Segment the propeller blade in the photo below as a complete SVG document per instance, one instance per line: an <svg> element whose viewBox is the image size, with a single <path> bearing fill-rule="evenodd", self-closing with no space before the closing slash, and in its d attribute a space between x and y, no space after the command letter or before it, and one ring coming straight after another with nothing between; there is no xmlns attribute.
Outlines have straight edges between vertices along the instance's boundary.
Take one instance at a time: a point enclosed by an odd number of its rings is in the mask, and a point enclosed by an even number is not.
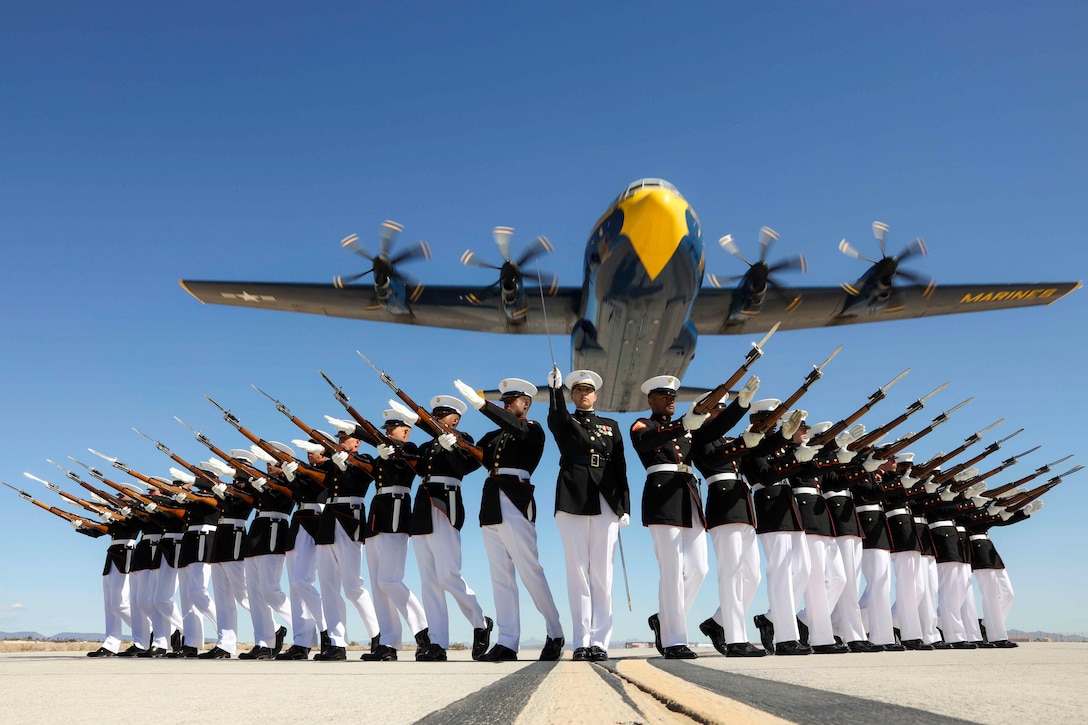
<svg viewBox="0 0 1088 725"><path fill-rule="evenodd" d="M514 229L510 227L498 226L493 229L493 238L500 251L502 256L505 261L510 262L509 250L510 242Z"/></svg>
<svg viewBox="0 0 1088 725"><path fill-rule="evenodd" d="M743 279L743 275L739 275L726 277L719 277L713 274L707 274L707 281L713 286L717 288L721 288L726 285L730 285L733 283Z"/></svg>
<svg viewBox="0 0 1088 725"><path fill-rule="evenodd" d="M388 253L395 239L404 229L403 225L391 220L386 220L382 222L380 233L380 256L388 256Z"/></svg>
<svg viewBox="0 0 1088 725"><path fill-rule="evenodd" d="M874 235L877 240L882 256L887 257L885 239L889 228L887 224L879 221L874 221L872 227Z"/></svg>
<svg viewBox="0 0 1088 725"><path fill-rule="evenodd" d="M549 240L543 236L538 236L530 246L518 259L514 264L519 268L523 267L530 261L543 253L551 253L553 248Z"/></svg>
<svg viewBox="0 0 1088 725"><path fill-rule="evenodd" d="M802 273L807 272L807 259L802 255L794 255L783 260L768 268L768 273L784 270L800 269Z"/></svg>
<svg viewBox="0 0 1088 725"><path fill-rule="evenodd" d="M403 252L390 260L390 264L393 265L419 258L431 259L431 252L428 245L424 242L420 241L417 246L412 247Z"/></svg>
<svg viewBox="0 0 1088 725"><path fill-rule="evenodd" d="M856 259L860 259L875 264L877 260L873 260L863 255L858 251L843 238L838 246L839 251L845 255Z"/></svg>
<svg viewBox="0 0 1088 725"><path fill-rule="evenodd" d="M927 287L934 284L934 280L931 278L927 278L915 272L908 270L898 269L894 274L894 275L908 280L920 286Z"/></svg>
<svg viewBox="0 0 1088 725"><path fill-rule="evenodd" d="M346 277L338 276L334 277L334 286L341 289L363 277L373 271L373 268L362 273Z"/></svg>
<svg viewBox="0 0 1088 725"><path fill-rule="evenodd" d="M759 237L760 251L759 261L764 263L769 248L773 242L777 240L779 236L774 230L765 226L760 229Z"/></svg>
<svg viewBox="0 0 1088 725"><path fill-rule="evenodd" d="M750 266L752 265L738 249L733 239L732 235L725 235L719 239L719 245L729 253L737 257Z"/></svg>
<svg viewBox="0 0 1088 725"><path fill-rule="evenodd" d="M370 261L374 259L362 246L356 233L344 238L341 242L341 246L349 251L365 258Z"/></svg>
<svg viewBox="0 0 1088 725"><path fill-rule="evenodd" d="M903 251L896 259L901 262L910 257L915 255L928 256L928 249L922 238L919 237L912 240Z"/></svg>
<svg viewBox="0 0 1088 725"><path fill-rule="evenodd" d="M465 300L472 304L478 305L483 303L493 296L500 286L500 281L496 282L473 293L470 293L464 296Z"/></svg>
<svg viewBox="0 0 1088 725"><path fill-rule="evenodd" d="M769 285L780 298L782 302L786 305L786 312L791 311L800 301L801 295L790 289L782 286L768 276L767 281Z"/></svg>
<svg viewBox="0 0 1088 725"><path fill-rule="evenodd" d="M466 250L462 255L460 260L463 265L470 266L475 266L495 270L501 270L501 267L489 263L480 259L470 250Z"/></svg>

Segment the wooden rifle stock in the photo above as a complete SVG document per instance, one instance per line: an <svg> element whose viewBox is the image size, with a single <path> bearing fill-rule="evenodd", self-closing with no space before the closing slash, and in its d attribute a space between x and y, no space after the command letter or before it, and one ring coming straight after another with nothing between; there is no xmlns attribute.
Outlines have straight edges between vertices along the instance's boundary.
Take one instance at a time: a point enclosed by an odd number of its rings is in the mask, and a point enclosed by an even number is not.
<svg viewBox="0 0 1088 725"><path fill-rule="evenodd" d="M34 498L28 493L5 482L0 481L3 485L17 492L20 498L33 504L69 522L74 522L78 521L84 527L97 530L107 534L109 530L106 525L93 522L87 521L82 517L48 505Z"/></svg>
<svg viewBox="0 0 1088 725"><path fill-rule="evenodd" d="M751 431L765 434L772 429L779 419L799 401L808 391L811 386L823 376L822 370L841 350L843 346L839 345L823 362L815 366L811 372L807 374L801 386L785 401L776 408L769 416L758 423L751 426Z"/></svg>
<svg viewBox="0 0 1088 725"><path fill-rule="evenodd" d="M470 443L457 434L455 429L440 422L428 411L414 402L410 396L398 388L394 388L395 392L402 401L419 416L419 418L436 431L453 434L457 439L457 443L460 448L468 453L482 465L484 461L484 453L482 449Z"/></svg>

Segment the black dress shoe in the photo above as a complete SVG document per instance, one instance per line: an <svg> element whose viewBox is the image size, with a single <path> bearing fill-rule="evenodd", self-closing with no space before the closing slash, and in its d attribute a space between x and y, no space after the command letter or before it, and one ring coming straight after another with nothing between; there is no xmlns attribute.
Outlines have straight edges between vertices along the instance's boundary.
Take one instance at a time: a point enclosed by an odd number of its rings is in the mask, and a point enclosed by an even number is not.
<svg viewBox="0 0 1088 725"><path fill-rule="evenodd" d="M590 649L586 647L578 647L573 652L572 657L572 661L590 661Z"/></svg>
<svg viewBox="0 0 1088 725"><path fill-rule="evenodd" d="M134 657L144 650L138 647L134 644L126 649L121 651L115 654L119 657Z"/></svg>
<svg viewBox="0 0 1088 725"><path fill-rule="evenodd" d="M346 647L331 645L322 652L316 655L313 659L315 661L346 661Z"/></svg>
<svg viewBox="0 0 1088 725"><path fill-rule="evenodd" d="M170 649L175 651L180 649L184 645L182 631L175 629L171 635L169 643Z"/></svg>
<svg viewBox="0 0 1088 725"><path fill-rule="evenodd" d="M901 652L906 651L906 647L899 642L887 644L882 646L883 651L888 652Z"/></svg>
<svg viewBox="0 0 1088 725"><path fill-rule="evenodd" d="M479 658L479 661L492 662L516 661L518 658L516 652L511 649L500 644L497 644Z"/></svg>
<svg viewBox="0 0 1088 725"><path fill-rule="evenodd" d="M654 613L648 619L648 625L654 635L654 641L655 647L660 654L664 654L660 631L660 623L658 614Z"/></svg>
<svg viewBox="0 0 1088 725"><path fill-rule="evenodd" d="M178 650L166 653L166 658L179 658L183 659L196 658L199 656L198 648L190 646L184 645Z"/></svg>
<svg viewBox="0 0 1088 725"><path fill-rule="evenodd" d="M776 653L774 641L774 627L770 620L764 614L754 615L753 621L760 634L761 642L768 653Z"/></svg>
<svg viewBox="0 0 1088 725"><path fill-rule="evenodd" d="M996 644L983 640L979 641L972 642L980 649L991 648L995 648Z"/></svg>
<svg viewBox="0 0 1088 725"><path fill-rule="evenodd" d="M380 644L380 639L381 637L380 632L372 638L370 644L370 653L376 652Z"/></svg>
<svg viewBox="0 0 1088 725"><path fill-rule="evenodd" d="M809 629L806 624L798 618L796 618L799 635L799 640L803 645L808 646L809 644Z"/></svg>
<svg viewBox="0 0 1088 725"><path fill-rule="evenodd" d="M262 646L256 646L248 652L239 655L237 659L256 660L272 660L275 656L271 648Z"/></svg>
<svg viewBox="0 0 1088 725"><path fill-rule="evenodd" d="M973 650L977 649L977 645L970 642L961 641L957 642L951 643L950 647L954 649L961 650Z"/></svg>
<svg viewBox="0 0 1088 725"><path fill-rule="evenodd" d="M238 660L247 660L256 659L256 653L262 648L258 645L254 645L249 651L242 653L238 654Z"/></svg>
<svg viewBox="0 0 1088 725"><path fill-rule="evenodd" d="M423 651L416 650L415 660L422 662L444 662L448 660L447 651L438 644L432 643Z"/></svg>
<svg viewBox="0 0 1088 725"><path fill-rule="evenodd" d="M231 659L231 653L215 645L212 649L198 655L198 659Z"/></svg>
<svg viewBox="0 0 1088 725"><path fill-rule="evenodd" d="M140 652L135 656L138 658L164 658L167 652L164 648L154 646Z"/></svg>
<svg viewBox="0 0 1088 725"><path fill-rule="evenodd" d="M716 650L723 655L727 654L727 644L725 641L725 632L723 627L716 622L712 617L699 624L699 630L710 639Z"/></svg>
<svg viewBox="0 0 1088 725"><path fill-rule="evenodd" d="M797 640L780 642L775 645L775 655L808 655L814 651L810 647L803 645Z"/></svg>
<svg viewBox="0 0 1088 725"><path fill-rule="evenodd" d="M429 638L429 628L425 628L414 634L414 637L417 647L414 658L418 661L426 661L425 658L432 643Z"/></svg>
<svg viewBox="0 0 1088 725"><path fill-rule="evenodd" d="M686 645L675 645L673 646L665 647L664 650L663 655L665 659L693 659L697 658L697 654Z"/></svg>
<svg viewBox="0 0 1088 725"><path fill-rule="evenodd" d="M607 661L609 658L607 651L599 646L593 645L590 649L589 660L595 662Z"/></svg>
<svg viewBox="0 0 1088 725"><path fill-rule="evenodd" d="M879 645L874 644L867 640L858 640L847 643L847 646L850 652L855 653L868 653L881 652L885 651L885 648Z"/></svg>
<svg viewBox="0 0 1088 725"><path fill-rule="evenodd" d="M364 653L360 659L364 661L377 662L382 662L397 661L398 657L397 650L390 646L379 644L375 651Z"/></svg>
<svg viewBox="0 0 1088 725"><path fill-rule="evenodd" d="M275 655L275 659L280 661L297 660L308 660L309 656L310 648L292 644L287 650Z"/></svg>
<svg viewBox="0 0 1088 725"><path fill-rule="evenodd" d="M555 638L550 637L546 637L546 642L539 656L539 661L557 661L561 658L565 641L563 635Z"/></svg>
<svg viewBox="0 0 1088 725"><path fill-rule="evenodd" d="M747 642L727 644L726 649L724 653L726 657L761 657L766 656L768 652Z"/></svg>
<svg viewBox="0 0 1088 725"><path fill-rule="evenodd" d="M849 648L845 645L834 643L821 645L814 645L810 647L813 654L845 654L850 652Z"/></svg>
<svg viewBox="0 0 1088 725"><path fill-rule="evenodd" d="M995 648L1009 649L1018 647L1018 644L1009 640L1005 639L1006 640L999 640L989 643Z"/></svg>
<svg viewBox="0 0 1088 725"><path fill-rule="evenodd" d="M490 639L494 624L493 620L489 617L485 617L485 626L481 628L474 628L473 633L473 642L471 654L473 660L479 660L482 655L485 654L490 646Z"/></svg>
<svg viewBox="0 0 1088 725"><path fill-rule="evenodd" d="M908 650L917 651L930 651L934 650L933 645L926 644L920 639L914 639L910 640L905 640L900 643Z"/></svg>
<svg viewBox="0 0 1088 725"><path fill-rule="evenodd" d="M282 626L275 631L275 641L274 645L271 649L273 656L277 655L281 652L287 632L286 627Z"/></svg>
<svg viewBox="0 0 1088 725"><path fill-rule="evenodd" d="M99 647L98 649L87 653L86 654L87 657L97 658L112 657L116 656L116 653L103 647Z"/></svg>
<svg viewBox="0 0 1088 725"><path fill-rule="evenodd" d="M323 651L327 649L332 646L332 642L327 630L322 630L320 633L320 642L319 640L320 649Z"/></svg>
<svg viewBox="0 0 1088 725"><path fill-rule="evenodd" d="M943 642L945 641L934 642L933 645L934 650L950 650L954 648L953 643Z"/></svg>

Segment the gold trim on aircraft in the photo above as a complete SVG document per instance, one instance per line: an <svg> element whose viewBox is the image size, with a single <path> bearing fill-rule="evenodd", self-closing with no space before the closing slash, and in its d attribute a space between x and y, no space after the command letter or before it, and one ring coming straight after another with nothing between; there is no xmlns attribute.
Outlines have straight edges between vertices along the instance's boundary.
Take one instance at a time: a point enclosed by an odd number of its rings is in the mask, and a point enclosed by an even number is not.
<svg viewBox="0 0 1088 725"><path fill-rule="evenodd" d="M675 192L661 188L646 188L635 192L629 197L619 202L616 206L624 213L624 222L620 234L626 236L651 279L655 279L669 262L682 240L688 233L687 213L689 206L685 199Z"/></svg>

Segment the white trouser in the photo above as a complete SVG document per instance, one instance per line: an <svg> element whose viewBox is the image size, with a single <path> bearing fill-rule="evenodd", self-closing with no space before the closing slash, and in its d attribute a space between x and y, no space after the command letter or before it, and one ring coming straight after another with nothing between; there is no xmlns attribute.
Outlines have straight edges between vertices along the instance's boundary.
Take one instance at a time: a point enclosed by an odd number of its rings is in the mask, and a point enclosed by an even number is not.
<svg viewBox="0 0 1088 725"><path fill-rule="evenodd" d="M520 616L519 595L515 571L520 577L535 606L545 620L547 636L551 638L563 637L563 631L559 613L539 559L535 524L531 522L511 503L506 494L500 491L499 498L502 523L481 527L492 580L497 624L499 631L496 642L516 652L520 643Z"/></svg>
<svg viewBox="0 0 1088 725"><path fill-rule="evenodd" d="M744 523L732 523L712 527L708 532L715 552L720 606L712 617L725 631L725 643L735 644L749 641L746 626L746 614L761 580L760 562L757 537L754 526Z"/></svg>
<svg viewBox="0 0 1088 725"><path fill-rule="evenodd" d="M860 582L862 574L863 550L862 538L855 536L838 536L834 540L843 568L845 579L844 587L832 610L832 621L834 633L846 643L868 639L859 603L860 597Z"/></svg>
<svg viewBox="0 0 1088 725"><path fill-rule="evenodd" d="M964 599L961 617L964 625L967 641L974 642L982 641L982 638L974 587L971 581L971 568L970 564L962 564L966 569L966 575L968 582Z"/></svg>
<svg viewBox="0 0 1088 725"><path fill-rule="evenodd" d="M123 574L111 563L108 573L103 576L103 592L105 623L105 638L102 647L115 653L120 649L123 624L131 624L131 609L129 593L130 589L129 575Z"/></svg>
<svg viewBox="0 0 1088 725"><path fill-rule="evenodd" d="M363 543L352 540L338 522L335 527L334 544L317 546L318 575L321 589L321 600L327 630L332 646L345 647L348 643L346 629L346 610L345 601L341 594L341 589L358 612L367 630L369 640L380 632L374 603L362 577Z"/></svg>
<svg viewBox="0 0 1088 725"><path fill-rule="evenodd" d="M936 560L935 556L923 556L921 557L920 574L921 572L920 583L922 593L919 603L919 619L922 629L922 638L924 643L931 644L941 641L941 636L937 629L938 625L938 597L939 581Z"/></svg>
<svg viewBox="0 0 1088 725"><path fill-rule="evenodd" d="M178 587L178 571L167 563L165 558L158 569L152 571L153 592L152 597L151 619L154 636L151 646L166 649L170 649L170 638L175 630L181 630L183 625L181 612L173 597Z"/></svg>
<svg viewBox="0 0 1088 725"><path fill-rule="evenodd" d="M960 642L967 641L967 632L962 617L967 591L971 584L969 565L957 562L937 563L939 596L938 607L938 617L945 642Z"/></svg>
<svg viewBox="0 0 1088 725"><path fill-rule="evenodd" d="M279 615L280 620L285 623L291 623L291 613L290 602L287 596L282 590L281 581L285 558L285 554L265 554L265 555L246 557L245 562L245 574L250 606L250 612L254 635L254 645L270 648L274 646L276 625L274 615Z"/></svg>
<svg viewBox="0 0 1088 725"><path fill-rule="evenodd" d="M285 561L290 589L290 598L293 644L298 646L312 649L319 645L319 633L325 630L325 625L320 594L314 584L317 573L316 554L316 546L313 538L305 529L300 527L295 538L294 548L287 552Z"/></svg>
<svg viewBox="0 0 1088 725"><path fill-rule="evenodd" d="M921 600L923 593L921 586L921 555L917 550L891 553L891 559L895 575L895 601L892 607L893 624L900 629L901 640L919 640L923 637L919 613Z"/></svg>
<svg viewBox="0 0 1088 725"><path fill-rule="evenodd" d="M431 642L444 648L449 648L449 616L446 596L447 592L452 596L460 610L474 629L486 627L485 615L476 595L461 574L462 558L461 535L444 513L431 506L432 534L412 536L412 543L420 574L422 602L426 617Z"/></svg>
<svg viewBox="0 0 1088 725"><path fill-rule="evenodd" d="M757 535L763 547L766 567L766 586L769 609L766 616L774 624L775 642L795 641L799 640L796 615L811 565L804 531L787 531L783 532L769 532Z"/></svg>
<svg viewBox="0 0 1088 725"><path fill-rule="evenodd" d="M379 533L367 541L365 548L367 563L374 589L373 602L381 637L380 644L396 647L401 639L401 616L406 621L413 635L428 627L425 610L403 581L409 535L401 533Z"/></svg>
<svg viewBox="0 0 1088 725"><path fill-rule="evenodd" d="M237 651L237 625L238 621L237 606L240 605L248 611L250 607L247 592L244 561L212 563L212 580L216 610L217 638L216 646L234 655Z"/></svg>
<svg viewBox="0 0 1088 725"><path fill-rule="evenodd" d="M832 621L832 610L840 597L846 582L846 577L838 549L833 537L806 534L805 538L810 560L810 568L804 595L805 608L796 616L809 627L809 644L814 646L834 644L834 635Z"/></svg>
<svg viewBox="0 0 1088 725"><path fill-rule="evenodd" d="M986 628L987 640L993 642L1008 639L1005 622L1013 604L1014 594L1010 580L1005 569L975 569L974 574L978 582L983 608L983 623Z"/></svg>
<svg viewBox="0 0 1088 725"><path fill-rule="evenodd" d="M619 530L618 519L603 497L599 497L602 513L597 515L577 515L561 512L555 513L555 520L564 549L566 568L568 597L571 610L573 632L570 644L573 648L596 646L608 651L613 625L612 592L614 559Z"/></svg>
<svg viewBox="0 0 1088 725"><path fill-rule="evenodd" d="M184 635L184 645L199 648L204 645L204 627L202 617L207 618L212 627L218 631L217 616L215 605L208 591L208 586L211 575L211 564L195 562L186 566L179 571Z"/></svg>
<svg viewBox="0 0 1088 725"><path fill-rule="evenodd" d="M889 551L881 549L863 549L861 561L862 572L867 582L859 601L862 618L870 642L881 645L893 644L895 639L893 630L891 556Z"/></svg>
<svg viewBox="0 0 1088 725"><path fill-rule="evenodd" d="M149 646L153 624L150 617L154 587L151 580L152 570L146 569L131 572L129 576L130 623L132 634L132 642L137 648L146 650Z"/></svg>
<svg viewBox="0 0 1088 725"><path fill-rule="evenodd" d="M658 612L662 647L686 645L689 641L687 631L687 616L693 605L697 594L709 570L707 539L702 523L695 515L696 509L693 502L693 527L661 525L649 525L659 569Z"/></svg>

